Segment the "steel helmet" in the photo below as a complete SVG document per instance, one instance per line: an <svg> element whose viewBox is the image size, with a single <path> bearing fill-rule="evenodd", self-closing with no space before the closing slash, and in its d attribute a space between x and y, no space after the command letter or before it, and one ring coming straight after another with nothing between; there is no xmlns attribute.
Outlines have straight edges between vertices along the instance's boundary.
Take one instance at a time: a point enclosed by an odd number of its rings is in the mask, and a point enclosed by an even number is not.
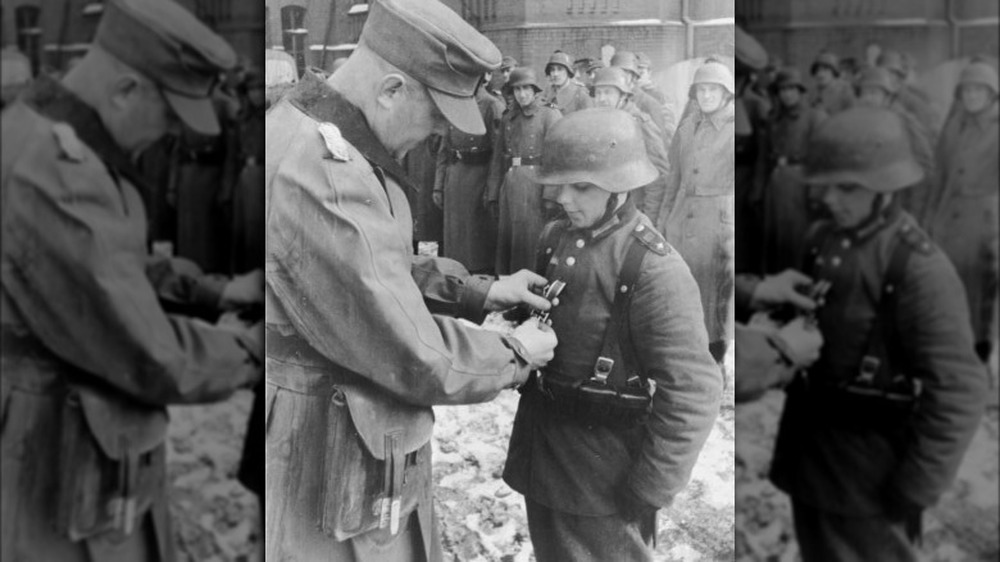
<svg viewBox="0 0 1000 562"><path fill-rule="evenodd" d="M627 51L618 51L611 59L610 66L621 68L637 77L639 76L637 57L633 52Z"/></svg>
<svg viewBox="0 0 1000 562"><path fill-rule="evenodd" d="M705 63L696 70L691 86L689 88L689 99L695 99L695 87L699 84L704 84L708 83L717 84L723 87L730 95L735 96L735 84L733 75L725 64L714 59L708 59Z"/></svg>
<svg viewBox="0 0 1000 562"><path fill-rule="evenodd" d="M601 68L596 71L593 80L592 87L603 86L610 86L615 87L622 92L623 95L630 95L632 91L629 85L627 76L622 68L616 67L610 67L606 68Z"/></svg>
<svg viewBox="0 0 1000 562"><path fill-rule="evenodd" d="M530 85L534 88L536 92L540 92L544 90L539 86L535 71L529 67L518 67L511 72L508 81L508 86L512 89L518 86Z"/></svg>
<svg viewBox="0 0 1000 562"><path fill-rule="evenodd" d="M636 60L636 64L637 68L642 67L650 68L652 66L652 62L650 58L647 54L640 52L635 53Z"/></svg>
<svg viewBox="0 0 1000 562"><path fill-rule="evenodd" d="M512 70L518 66L518 61L514 57L510 56L504 56L501 63L500 70L502 71L505 69L510 69Z"/></svg>
<svg viewBox="0 0 1000 562"><path fill-rule="evenodd" d="M736 26L736 30L735 53L737 61L753 70L762 70L767 66L768 60L768 55L766 51L753 37L743 30L740 26Z"/></svg>
<svg viewBox="0 0 1000 562"><path fill-rule="evenodd" d="M900 77L905 77L907 74L907 70L904 59L901 53L897 51L884 51L879 56L877 60L877 66L884 68L894 73Z"/></svg>
<svg viewBox="0 0 1000 562"><path fill-rule="evenodd" d="M774 80L771 85L772 91L776 93L782 89L789 86L796 86L800 91L805 92L807 89L803 81L800 71L793 67L785 67L777 73Z"/></svg>
<svg viewBox="0 0 1000 562"><path fill-rule="evenodd" d="M860 94L861 87L868 86L880 87L889 95L893 95L897 93L898 89L896 82L892 79L888 69L881 67L865 67L859 74L855 82L856 91Z"/></svg>
<svg viewBox="0 0 1000 562"><path fill-rule="evenodd" d="M540 167L527 169L535 182L544 185L558 185L578 183L591 183L607 191L614 193L626 192L648 184L657 178L658 172L649 161L642 132L636 119L626 112L611 108L590 108L571 113L554 123L545 136Z"/></svg>
<svg viewBox="0 0 1000 562"><path fill-rule="evenodd" d="M961 70L956 90L957 95L958 88L965 84L977 84L986 86L992 89L995 96L1000 90L998 86L998 74L996 69L988 63L984 62L973 62Z"/></svg>
<svg viewBox="0 0 1000 562"><path fill-rule="evenodd" d="M855 183L875 192L887 193L911 186L923 179L924 173L914 157L904 123L896 112L882 108L854 107L834 115L823 121L809 138L804 163L804 176L806 184L832 184Z"/></svg>
<svg viewBox="0 0 1000 562"><path fill-rule="evenodd" d="M575 73L571 57L566 53L559 51L552 54L545 68L546 75L549 71L549 68L553 65L562 65L567 71L570 78L574 77Z"/></svg>
<svg viewBox="0 0 1000 562"><path fill-rule="evenodd" d="M831 52L822 52L817 57L810 67L810 75L815 75L818 68L824 66L828 68L833 72L834 76L840 76L839 61L837 55Z"/></svg>

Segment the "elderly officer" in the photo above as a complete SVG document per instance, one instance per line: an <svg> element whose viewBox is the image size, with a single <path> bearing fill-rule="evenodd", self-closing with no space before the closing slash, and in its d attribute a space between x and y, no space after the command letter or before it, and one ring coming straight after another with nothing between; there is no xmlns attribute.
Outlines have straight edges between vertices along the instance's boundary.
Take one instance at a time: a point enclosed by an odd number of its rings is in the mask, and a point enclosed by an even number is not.
<svg viewBox="0 0 1000 562"><path fill-rule="evenodd" d="M516 415L504 475L511 487L525 495L530 533L538 562L651 560L657 509L667 506L684 487L718 412L723 381L708 351L697 286L683 260L654 229L650 220L635 208L628 192L651 182L657 173L646 157L641 130L634 118L621 110L598 108L571 114L555 124L546 137L540 167L532 175L539 184L559 186L558 200L568 218L548 224L538 249L538 265L550 279L567 283L549 317L561 343L552 361L524 390Z"/></svg>
<svg viewBox="0 0 1000 562"><path fill-rule="evenodd" d="M214 327L202 321L165 314L157 297L185 296L187 302L217 305L221 294L211 285L175 277L163 261L150 261L146 248L147 226L134 160L143 149L180 126L178 121L209 135L219 131L209 96L220 72L236 63L232 49L176 3L147 0L109 1L89 53L59 82L43 77L2 115L3 217L0 329L2 336L2 489L3 521L1 558L10 561L170 561L173 557L165 485L166 404L218 400L260 378L261 333ZM263 280L256 276L256 292L262 292Z"/></svg>
<svg viewBox="0 0 1000 562"><path fill-rule="evenodd" d="M910 561L918 558L914 545L920 539L921 511L933 505L952 481L984 410L986 373L976 357L961 283L946 256L933 244L898 203L897 192L919 181L923 173L913 158L900 117L886 109L854 108L829 117L812 137L805 157L805 180L824 189L823 200L833 219L819 222L809 235L804 270L816 280L830 283L824 305L815 312L825 343L819 360L809 369L809 377L789 384L770 475L776 485L791 496L797 537L804 560L849 560Z"/></svg>
<svg viewBox="0 0 1000 562"><path fill-rule="evenodd" d="M544 138L547 131L562 116L558 110L542 104L539 94L542 90L532 68L522 67L512 72L509 83L516 101L516 107L508 111L504 116L496 138L487 185L486 205L499 222L496 255L496 273L503 275L524 268L531 268L534 263L534 248L545 221L543 192L535 187L530 179L528 170L539 163Z"/></svg>
<svg viewBox="0 0 1000 562"><path fill-rule="evenodd" d="M597 107L610 107L623 110L630 114L640 125L647 154L651 162L657 170L658 176L653 182L633 192L631 196L635 205L655 223L665 191L665 180L669 172L667 152L663 145L662 131L660 131L649 115L641 111L631 99L632 88L629 84L628 76L623 69L617 67L601 68L595 72L592 88Z"/></svg>
<svg viewBox="0 0 1000 562"><path fill-rule="evenodd" d="M559 51L552 54L545 68L545 74L551 85L541 93L541 101L559 110L563 115L594 106L593 100L588 94L587 88L580 83L574 80L575 72L571 57L566 53Z"/></svg>
<svg viewBox="0 0 1000 562"><path fill-rule="evenodd" d="M342 67L324 83L309 76L268 113L265 174L268 199L265 306L267 315L266 556L275 560L441 560L440 543L433 520L430 447L434 404L479 402L493 398L501 389L519 385L551 356L556 337L529 322L507 337L470 325L467 319L480 320L485 309L507 308L524 300L544 310L549 303L528 290L545 280L526 271L494 283L470 275L456 261L412 256L410 212L403 189L411 189L398 160L435 130L443 133L448 123L472 135L486 132L473 93L482 74L501 64L498 49L443 4L418 0L384 0L373 4L357 48Z"/></svg>
<svg viewBox="0 0 1000 562"><path fill-rule="evenodd" d="M452 125L444 136L436 157L436 170L433 195L435 204L442 208L444 216L443 235L444 255L460 262L472 272L481 273L493 271L495 265L496 225L487 212L484 195L494 141L505 107L502 101L487 91L485 87L488 81L484 80L476 90L475 99L486 128L485 135L474 135L461 131Z"/></svg>
<svg viewBox="0 0 1000 562"><path fill-rule="evenodd" d="M683 120L672 143L670 152L671 174L658 219L658 228L684 257L700 287L702 303L713 354L720 363L724 358L728 342L733 336L734 219L734 104L735 88L732 74L723 63L711 59L698 68L689 91L689 97L697 107L691 115Z"/></svg>

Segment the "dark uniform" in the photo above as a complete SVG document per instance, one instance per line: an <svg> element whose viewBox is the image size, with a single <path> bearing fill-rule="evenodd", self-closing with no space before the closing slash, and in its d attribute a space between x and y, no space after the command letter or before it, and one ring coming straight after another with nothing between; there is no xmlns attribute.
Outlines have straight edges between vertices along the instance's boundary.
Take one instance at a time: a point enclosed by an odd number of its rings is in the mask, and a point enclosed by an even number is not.
<svg viewBox="0 0 1000 562"><path fill-rule="evenodd" d="M442 195L444 216L443 255L456 260L472 272L491 272L495 265L496 235L496 224L487 213L485 191L493 145L504 110L504 102L481 88L475 97L486 128L486 135L472 135L463 132L452 126L444 137L436 158L437 167L434 191Z"/></svg>
<svg viewBox="0 0 1000 562"><path fill-rule="evenodd" d="M548 280L563 280L567 284L551 314L552 326L560 340L554 358L543 371L545 381L581 382L593 376L617 293L630 291L617 283L631 244L646 248L633 289L623 330L612 335L635 351L636 369L655 383L651 417L645 424L629 430L600 424L595 418L564 416L536 384L529 383L518 406L504 473L505 482L526 497L531 538L538 562L601 560L653 560L650 545L655 534L655 508L669 506L674 496L683 489L718 413L723 379L708 350L697 286L681 256L670 248L645 216L629 200L589 228L573 228L567 219L549 223L538 251ZM616 137L621 150L635 160L645 160L638 128L620 111L596 109L567 116L566 136L556 133L561 120L546 139L546 154L558 153L559 146L573 146L564 139L584 139L573 132L589 127L606 132L610 128L597 112L612 112L636 129L631 143ZM590 181L614 194L648 183L650 175L627 184L632 168ZM625 488L653 508L636 521L626 521L620 503ZM542 184L559 173L546 155L538 179ZM651 176L655 169L645 162Z"/></svg>
<svg viewBox="0 0 1000 562"><path fill-rule="evenodd" d="M2 559L24 561L144 562L173 560L173 544L166 494L167 404L221 400L260 377L261 336L213 326L199 320L167 314L161 307L162 300L217 307L222 286L178 278L163 260L151 260L147 250L147 221L138 188L142 181L126 152L113 141L99 114L58 82L41 78L22 98L4 111L2 125L3 269L0 308L2 406ZM108 3L95 42L128 66L156 73L161 87L195 86L206 89L220 70L236 61L232 50L187 12L171 3L123 0ZM183 69L173 56L183 48L187 57ZM208 104L191 96L190 104Z"/></svg>
<svg viewBox="0 0 1000 562"><path fill-rule="evenodd" d="M832 283L817 317L825 342L820 358L810 369L808 378L789 385L770 474L775 484L792 497L797 537L804 560L917 560L913 543L919 536L920 511L933 505L952 481L983 413L986 380L984 367L976 360L962 286L946 256L934 246L895 199L854 228L844 229L820 222L811 235L804 269L815 279ZM808 182L831 183L847 174L875 193L891 192L919 181L921 173L908 148L901 123L887 110L854 109L829 118L814 136L805 163ZM908 252L908 259L899 260L897 252Z"/></svg>

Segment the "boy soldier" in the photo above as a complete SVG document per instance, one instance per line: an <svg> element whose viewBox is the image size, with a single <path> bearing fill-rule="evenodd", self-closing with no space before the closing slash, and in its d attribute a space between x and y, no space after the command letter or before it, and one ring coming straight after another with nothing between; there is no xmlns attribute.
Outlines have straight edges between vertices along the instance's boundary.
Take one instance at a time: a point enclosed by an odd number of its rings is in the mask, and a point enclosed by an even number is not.
<svg viewBox="0 0 1000 562"><path fill-rule="evenodd" d="M952 481L983 414L986 389L986 371L975 355L965 294L952 265L901 207L895 194L922 179L922 171L913 157L902 121L888 109L854 108L829 117L811 138L804 161L805 182L823 189L822 200L832 219L818 222L807 238L804 272L817 282L829 282L824 305L814 313L825 342L820 356L807 375L789 384L772 463L771 480L791 497L797 538L804 561L917 561L922 511L932 506Z"/></svg>
<svg viewBox="0 0 1000 562"><path fill-rule="evenodd" d="M651 561L657 509L668 506L685 484L719 411L723 377L709 353L697 286L681 256L657 233L651 221L636 208L627 193L652 181L657 173L646 157L641 129L632 116L620 110L599 108L574 113L557 122L546 136L540 168L531 175L538 184L559 186L557 200L568 217L548 224L538 246L537 267L550 278L567 284L551 310L552 327L561 337L554 359L525 388L516 416L503 477L509 486L525 495L530 533L538 562Z"/></svg>
<svg viewBox="0 0 1000 562"><path fill-rule="evenodd" d="M474 136L486 133L473 93L482 75L500 65L498 49L442 3L419 0L383 0L373 4L355 52L325 83L310 75L267 113L265 180L267 196L266 312L267 332L265 543L267 560L441 561L442 555L433 515L430 446L433 417L431 405L477 402L492 399L501 389L523 384L530 370L546 363L556 343L554 335L529 322L507 337L469 325L466 319L481 321L484 312L524 303L546 310L548 302L528 290L545 280L527 270L494 283L472 276L454 260L413 256L411 215L403 189L411 189L398 161L433 132L443 133L448 123Z"/></svg>
<svg viewBox="0 0 1000 562"><path fill-rule="evenodd" d="M839 58L833 52L821 52L810 67L810 74L815 81L816 85L810 100L810 105L823 110L829 116L854 106L854 93L851 85L840 78Z"/></svg>
<svg viewBox="0 0 1000 562"><path fill-rule="evenodd" d="M594 106L593 100L588 94L587 88L580 83L574 80L575 74L574 66L569 55L558 51L552 54L545 68L545 74L551 84L541 95L541 102L559 110L563 115Z"/></svg>
<svg viewBox="0 0 1000 562"><path fill-rule="evenodd" d="M246 296L263 291L260 274L229 285L173 275L168 262L150 260L146 245L148 227L140 190L144 185L134 165L139 152L180 127L181 122L203 134L220 133L210 97L220 72L237 62L230 47L176 3L147 0L116 0L107 4L92 47L60 82L43 76L2 115L3 266L0 317L2 340L2 554L3 560L120 562L171 561L173 553L165 484L166 404L217 401L260 378L261 332L219 328L198 320L166 314L157 298L193 305L247 304Z"/></svg>

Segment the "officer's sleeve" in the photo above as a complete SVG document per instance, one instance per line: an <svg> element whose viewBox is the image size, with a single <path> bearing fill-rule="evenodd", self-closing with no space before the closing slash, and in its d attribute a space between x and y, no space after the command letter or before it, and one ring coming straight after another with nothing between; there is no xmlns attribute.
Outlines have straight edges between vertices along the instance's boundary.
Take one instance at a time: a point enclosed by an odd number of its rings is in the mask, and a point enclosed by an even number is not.
<svg viewBox="0 0 1000 562"><path fill-rule="evenodd" d="M689 269L675 250L666 256L647 254L631 301L629 324L630 332L641 367L656 384L652 415L646 426L641 450L629 474L629 486L650 504L663 507L687 484L693 467L718 415L723 383L721 371L709 352L699 289Z"/></svg>
<svg viewBox="0 0 1000 562"><path fill-rule="evenodd" d="M975 355L965 295L961 282L947 258L937 249L930 256L913 252L897 300L898 333L905 334L903 353L914 377L922 382L923 389L900 464L888 482L891 496L901 497L921 506L932 506L954 479L961 461L984 413L987 391L987 375L984 366Z"/></svg>
<svg viewBox="0 0 1000 562"><path fill-rule="evenodd" d="M425 256L413 256L412 276L419 289L428 308L433 314L442 314L466 319L480 325L485 318L485 307L487 295L494 280L490 277L471 275L463 265L453 259Z"/></svg>
<svg viewBox="0 0 1000 562"><path fill-rule="evenodd" d="M265 278L298 335L333 362L365 378L404 401L419 405L471 403L493 399L501 389L523 383L529 372L501 336L461 320L430 313L415 277L414 267L426 262L415 261L389 209L384 191L357 161L357 154L350 163L317 157L310 162L300 157L278 167L270 186L268 226L269 269Z"/></svg>
<svg viewBox="0 0 1000 562"><path fill-rule="evenodd" d="M217 327L196 319L166 315L160 307L157 294L147 278L147 257L143 252L143 240L134 240L136 213L142 213L141 202L132 189L119 189L103 171L53 159L53 165L16 167L4 187L3 245L9 267L2 272L3 284L17 310L33 334L61 358L136 399L151 404L200 402L221 399L258 378L261 372L248 351L255 344L248 334Z"/></svg>
<svg viewBox="0 0 1000 562"><path fill-rule="evenodd" d="M151 255L147 259L145 267L146 276L161 301L183 305L191 305L208 310L218 310L222 300L222 295L229 280L228 276L204 273L197 264L184 258Z"/></svg>
<svg viewBox="0 0 1000 562"><path fill-rule="evenodd" d="M648 157L659 174L655 180L642 188L644 192L644 207L642 211L656 224L665 194L667 178L669 173L668 157L664 146L662 133L653 121L647 118L640 122Z"/></svg>

